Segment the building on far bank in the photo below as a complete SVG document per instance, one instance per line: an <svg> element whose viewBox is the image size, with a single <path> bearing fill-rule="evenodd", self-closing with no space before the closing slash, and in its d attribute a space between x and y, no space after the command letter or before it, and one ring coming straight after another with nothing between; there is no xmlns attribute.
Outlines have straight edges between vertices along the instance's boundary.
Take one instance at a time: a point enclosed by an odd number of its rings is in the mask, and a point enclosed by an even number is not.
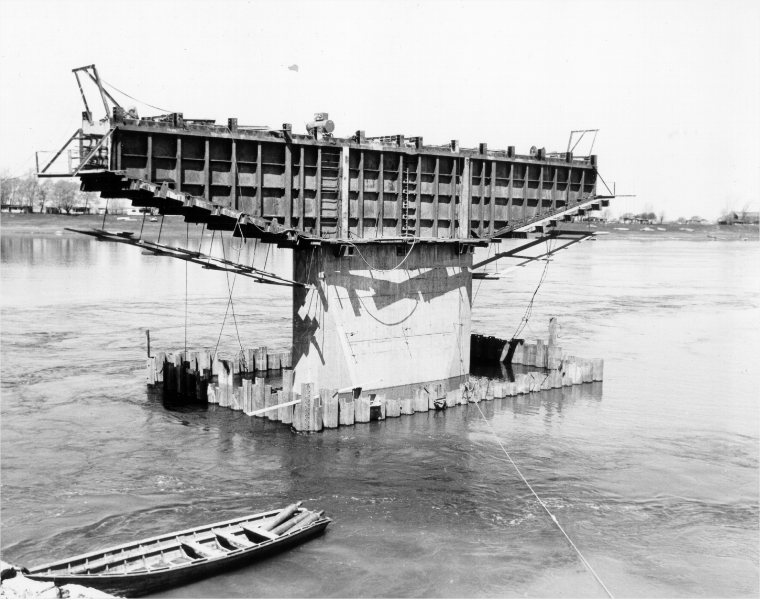
<svg viewBox="0 0 760 599"><path fill-rule="evenodd" d="M739 213L735 212L730 212L718 221L718 224L724 225L747 224L760 224L760 212L743 212Z"/></svg>

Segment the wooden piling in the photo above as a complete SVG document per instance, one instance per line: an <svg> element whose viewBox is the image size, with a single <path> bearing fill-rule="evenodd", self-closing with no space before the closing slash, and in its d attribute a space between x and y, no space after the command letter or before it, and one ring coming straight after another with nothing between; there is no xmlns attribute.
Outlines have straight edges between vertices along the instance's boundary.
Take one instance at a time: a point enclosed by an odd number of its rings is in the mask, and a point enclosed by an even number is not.
<svg viewBox="0 0 760 599"><path fill-rule="evenodd" d="M397 399L386 399L386 417L390 418L401 417L401 402ZM415 390L415 395L416 395L419 390ZM424 399L427 401L427 398Z"/></svg>
<svg viewBox="0 0 760 599"><path fill-rule="evenodd" d="M283 352L281 356L281 366L283 369L288 368L292 368L292 348Z"/></svg>
<svg viewBox="0 0 760 599"><path fill-rule="evenodd" d="M315 396L314 383L303 383L301 386L301 403L296 405L296 409L294 410L293 425L296 430L308 432L316 432L322 429L323 422L321 402L319 396Z"/></svg>
<svg viewBox="0 0 760 599"><path fill-rule="evenodd" d="M371 398L371 419L376 420L384 420L386 417L386 400L385 395L375 395L374 398Z"/></svg>
<svg viewBox="0 0 760 599"><path fill-rule="evenodd" d="M496 381L488 379L484 380L486 386L483 395L483 400L490 401L494 400L495 396L495 389Z"/></svg>
<svg viewBox="0 0 760 599"><path fill-rule="evenodd" d="M428 395L424 388L418 388L413 391L413 399L412 397L413 411L416 412L427 412L429 409L429 402Z"/></svg>
<svg viewBox="0 0 760 599"><path fill-rule="evenodd" d="M370 421L370 400L368 396L362 395L355 400L355 422L360 423L365 423Z"/></svg>
<svg viewBox="0 0 760 599"><path fill-rule="evenodd" d="M547 352L546 367L551 370L556 370L560 368L562 359L562 348L550 344L547 348Z"/></svg>
<svg viewBox="0 0 760 599"><path fill-rule="evenodd" d="M295 374L294 370L288 368L282 370L282 380L283 388L279 395L280 401L279 403L286 403L294 400L293 392L294 374ZM278 417L280 421L286 424L292 424L293 420L293 416L294 406L287 406L278 410Z"/></svg>
<svg viewBox="0 0 760 599"><path fill-rule="evenodd" d="M339 422L341 426L348 425L353 425L355 421L355 402L352 396L347 397L339 397Z"/></svg>
<svg viewBox="0 0 760 599"><path fill-rule="evenodd" d="M534 365L541 368L545 368L547 363L547 347L543 340L538 339L536 345L536 356Z"/></svg>
<svg viewBox="0 0 760 599"><path fill-rule="evenodd" d="M559 334L560 328L559 323L556 317L551 317L549 324L549 346L553 346L557 345L558 341Z"/></svg>
<svg viewBox="0 0 760 599"><path fill-rule="evenodd" d="M267 356L267 370L274 371L280 370L280 353L268 353Z"/></svg>
<svg viewBox="0 0 760 599"><path fill-rule="evenodd" d="M460 404L460 400L462 392L461 386L448 391L446 394L446 407L451 408L455 406Z"/></svg>
<svg viewBox="0 0 760 599"><path fill-rule="evenodd" d="M254 356L254 366L256 371L263 372L267 371L267 347L260 347L255 349Z"/></svg>
<svg viewBox="0 0 760 599"><path fill-rule="evenodd" d="M592 381L603 381L603 373L604 363L603 359L592 359Z"/></svg>
<svg viewBox="0 0 760 599"><path fill-rule="evenodd" d="M523 360L523 363L527 365L536 366L537 344L526 344L525 349Z"/></svg>
<svg viewBox="0 0 760 599"><path fill-rule="evenodd" d="M217 404L218 402L216 395L216 385L210 384L207 389L207 399L209 404Z"/></svg>
<svg viewBox="0 0 760 599"><path fill-rule="evenodd" d="M320 389L320 395L323 413L323 428L337 428L339 425L339 402L337 389Z"/></svg>
<svg viewBox="0 0 760 599"><path fill-rule="evenodd" d="M517 345L513 356L512 363L521 365L526 363L526 352L525 350L526 346L523 340L519 340Z"/></svg>
<svg viewBox="0 0 760 599"><path fill-rule="evenodd" d="M234 369L232 361L226 360L220 360L220 371L218 376L219 394L219 405L223 407L230 407L232 397L234 390Z"/></svg>
<svg viewBox="0 0 760 599"><path fill-rule="evenodd" d="M407 396L400 399L401 411L401 415L409 415L414 414L414 409L411 397Z"/></svg>
<svg viewBox="0 0 760 599"><path fill-rule="evenodd" d="M269 408L269 407L273 408L280 403L278 393L273 391L271 385L265 385L265 407ZM265 413L268 420L273 421L279 421L279 409L273 409Z"/></svg>
<svg viewBox="0 0 760 599"><path fill-rule="evenodd" d="M251 412L263 409L266 407L265 402L265 390L264 379L261 377L256 377L254 381L252 391L253 395L252 402L253 403ZM264 417L264 414L259 414L255 417Z"/></svg>
<svg viewBox="0 0 760 599"><path fill-rule="evenodd" d="M541 380L540 383L540 391L550 390L552 388L551 371L547 373L541 373L539 376Z"/></svg>

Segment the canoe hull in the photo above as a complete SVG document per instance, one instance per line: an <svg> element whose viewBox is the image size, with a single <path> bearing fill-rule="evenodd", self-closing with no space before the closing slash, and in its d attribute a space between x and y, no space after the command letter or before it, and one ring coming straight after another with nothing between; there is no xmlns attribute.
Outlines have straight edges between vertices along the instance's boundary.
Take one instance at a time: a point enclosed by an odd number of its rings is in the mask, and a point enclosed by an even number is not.
<svg viewBox="0 0 760 599"><path fill-rule="evenodd" d="M285 550L324 532L331 519L323 518L316 522L291 534L287 534L275 541L236 551L224 556L200 560L199 562L152 571L123 574L53 575L29 573L27 577L34 580L52 582L58 586L69 584L81 585L123 597L139 597L166 589L184 585L250 564Z"/></svg>

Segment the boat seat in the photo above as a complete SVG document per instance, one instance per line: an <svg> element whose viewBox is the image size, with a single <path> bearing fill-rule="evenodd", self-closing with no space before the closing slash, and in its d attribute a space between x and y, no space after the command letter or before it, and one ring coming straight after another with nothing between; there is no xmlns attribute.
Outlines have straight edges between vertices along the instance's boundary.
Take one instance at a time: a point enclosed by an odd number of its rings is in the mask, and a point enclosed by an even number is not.
<svg viewBox="0 0 760 599"><path fill-rule="evenodd" d="M277 539L279 535L273 533L256 526L245 523L241 523L240 526L247 532L254 536L257 540L262 541L273 540Z"/></svg>
<svg viewBox="0 0 760 599"><path fill-rule="evenodd" d="M212 547L188 540L180 540L180 544L185 550L202 558L213 558L225 555L225 553Z"/></svg>
<svg viewBox="0 0 760 599"><path fill-rule="evenodd" d="M245 536L235 535L229 532L218 530L212 530L213 533L219 538L225 541L234 547L239 548L246 548L254 546Z"/></svg>

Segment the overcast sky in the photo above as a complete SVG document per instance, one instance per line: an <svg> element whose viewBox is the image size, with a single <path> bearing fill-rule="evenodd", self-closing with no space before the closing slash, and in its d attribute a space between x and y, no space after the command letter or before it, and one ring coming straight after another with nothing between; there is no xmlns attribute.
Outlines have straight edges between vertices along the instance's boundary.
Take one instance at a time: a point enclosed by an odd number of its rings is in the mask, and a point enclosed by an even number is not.
<svg viewBox="0 0 760 599"><path fill-rule="evenodd" d="M240 124L278 126L289 121L299 133L315 111L327 111L336 124L336 135L347 136L362 128L369 135L423 135L426 143L444 143L457 138L465 148L485 142L494 150L514 145L523 154L533 145L564 152L570 130L600 128L593 152L599 155L600 174L622 194L637 194L635 199L618 199L614 212L639 211L649 204L671 217L698 215L714 219L727 204L739 209L749 200L758 209L760 174L760 2L367 2L160 2L0 1L0 167L14 171L33 166L34 150L56 150L77 129L82 107L72 68L95 63L103 79L142 101L195 118L239 119ZM124 105L135 104L143 116L158 111L115 94Z"/></svg>

